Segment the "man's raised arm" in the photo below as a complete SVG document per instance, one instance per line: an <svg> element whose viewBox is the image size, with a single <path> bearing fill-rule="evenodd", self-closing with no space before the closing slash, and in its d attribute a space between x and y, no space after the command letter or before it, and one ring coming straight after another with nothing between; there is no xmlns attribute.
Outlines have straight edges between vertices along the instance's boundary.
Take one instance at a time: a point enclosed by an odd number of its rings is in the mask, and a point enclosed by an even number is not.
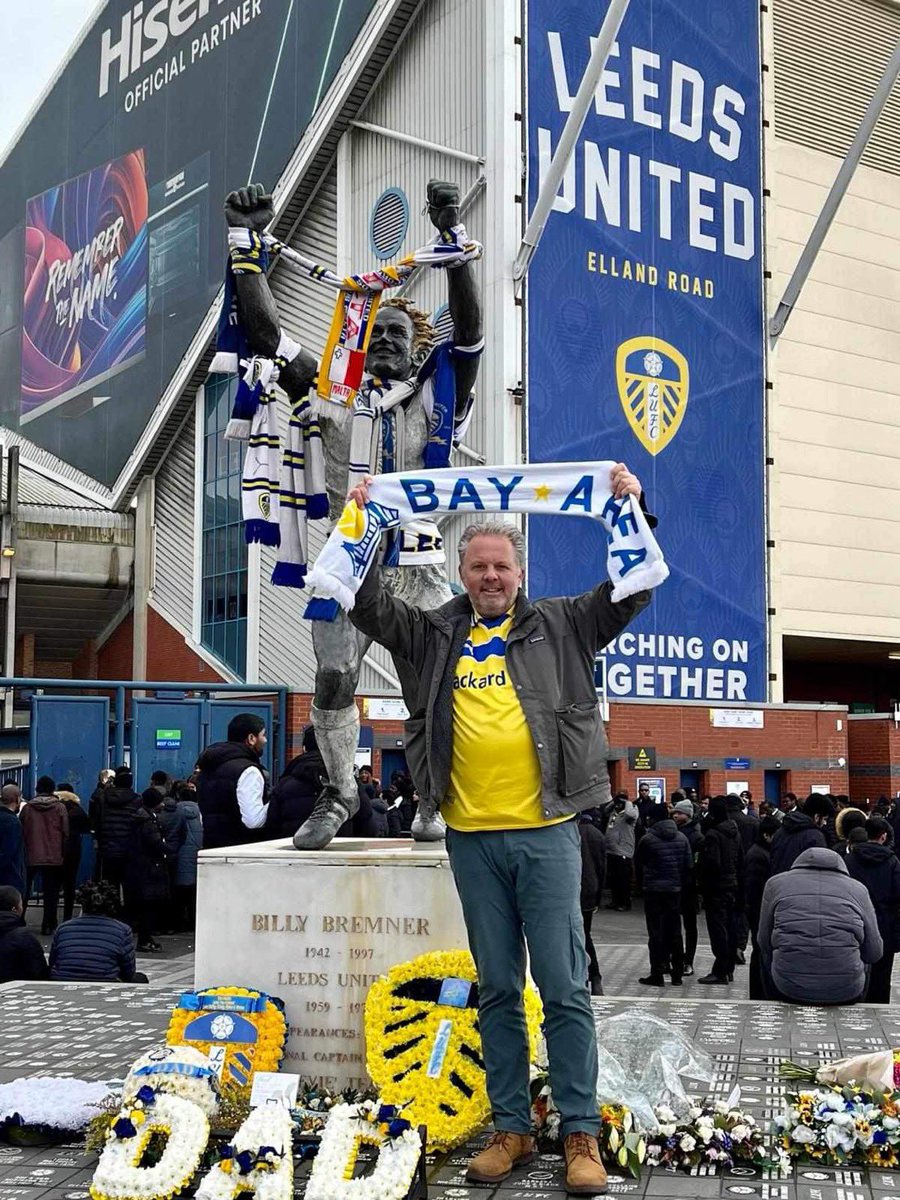
<svg viewBox="0 0 900 1200"><path fill-rule="evenodd" d="M484 337L481 299L472 263L466 263L445 272L448 289L448 306L453 323L455 344L461 348L480 348ZM460 222L459 191L455 184L433 179L428 184L427 194L429 215L432 222L439 231L444 232ZM455 358L456 394L456 408L459 413L464 413L479 370L480 354L474 354L469 357L461 354Z"/></svg>

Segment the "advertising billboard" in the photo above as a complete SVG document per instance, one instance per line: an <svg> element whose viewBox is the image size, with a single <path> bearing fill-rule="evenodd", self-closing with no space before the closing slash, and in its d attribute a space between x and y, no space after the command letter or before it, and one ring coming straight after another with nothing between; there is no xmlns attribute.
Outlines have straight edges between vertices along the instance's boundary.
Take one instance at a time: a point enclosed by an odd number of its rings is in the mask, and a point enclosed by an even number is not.
<svg viewBox="0 0 900 1200"><path fill-rule="evenodd" d="M604 675L608 697L757 701L766 699L763 275L759 7L755 0L643 0L630 4L527 278L527 433L529 461L608 459L625 462L641 477L671 574L646 611L606 650ZM529 0L527 31L528 167L531 206L550 162L608 5L575 0ZM588 523L530 519L528 575L530 594L574 593L596 585L606 554L600 529Z"/></svg>
<svg viewBox="0 0 900 1200"><path fill-rule="evenodd" d="M225 247L222 202L227 191L256 180L273 187L376 1L372 0L108 0L0 167L0 421L108 486L116 480L223 280Z"/></svg>
<svg viewBox="0 0 900 1200"><path fill-rule="evenodd" d="M29 200L26 206L22 362L21 425L110 378L144 354L148 243L148 192L142 151L135 151Z"/></svg>

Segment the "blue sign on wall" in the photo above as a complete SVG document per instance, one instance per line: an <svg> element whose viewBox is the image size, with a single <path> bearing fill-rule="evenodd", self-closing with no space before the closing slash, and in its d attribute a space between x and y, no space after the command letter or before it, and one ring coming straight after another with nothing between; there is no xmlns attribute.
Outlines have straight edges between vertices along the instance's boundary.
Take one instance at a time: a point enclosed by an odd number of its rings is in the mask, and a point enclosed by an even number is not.
<svg viewBox="0 0 900 1200"><path fill-rule="evenodd" d="M529 273L527 288L527 424L529 461L621 459L641 477L672 575L644 614L607 650L608 695L709 700L766 700L764 477L764 344L762 275L759 4L754 0L634 0L628 11ZM533 205L607 8L577 0L528 0L529 197ZM530 518L528 591L534 596L587 590L603 576L605 553L602 531L594 524Z"/></svg>
<svg viewBox="0 0 900 1200"><path fill-rule="evenodd" d="M725 771L745 770L749 769L751 764L749 758L735 757L733 758L727 758L723 760Z"/></svg>

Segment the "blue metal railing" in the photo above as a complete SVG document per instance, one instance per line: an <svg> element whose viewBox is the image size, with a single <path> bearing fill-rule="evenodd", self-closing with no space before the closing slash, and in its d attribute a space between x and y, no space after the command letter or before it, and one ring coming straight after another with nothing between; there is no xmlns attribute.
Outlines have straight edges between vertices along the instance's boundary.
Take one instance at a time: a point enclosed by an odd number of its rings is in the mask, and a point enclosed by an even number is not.
<svg viewBox="0 0 900 1200"><path fill-rule="evenodd" d="M124 762L126 725L126 692L135 691L159 693L166 692L213 694L241 694L249 696L277 696L277 721L275 731L273 761L277 775L283 771L286 759L287 733L287 698L289 689L282 685L174 682L123 680L34 678L26 677L0 677L0 688L37 689L56 689L79 692L114 691L114 745L113 762L117 765ZM15 774L13 769L0 774Z"/></svg>

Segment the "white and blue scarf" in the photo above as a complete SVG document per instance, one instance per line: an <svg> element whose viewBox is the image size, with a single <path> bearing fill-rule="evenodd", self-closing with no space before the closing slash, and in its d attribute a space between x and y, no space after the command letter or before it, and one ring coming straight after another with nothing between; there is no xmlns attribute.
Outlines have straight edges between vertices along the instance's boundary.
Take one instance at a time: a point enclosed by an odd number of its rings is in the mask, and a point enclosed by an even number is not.
<svg viewBox="0 0 900 1200"><path fill-rule="evenodd" d="M333 620L339 609L352 610L357 592L377 556L383 533L420 518L439 514L522 513L587 516L599 521L608 534L607 571L613 585L612 598L615 603L640 591L658 586L669 576L668 567L637 500L630 497L617 501L610 490L610 477L614 461L538 464L398 473L375 477L369 488L369 501L362 510L349 501L311 571L308 582L315 593L304 613L308 619Z"/></svg>
<svg viewBox="0 0 900 1200"><path fill-rule="evenodd" d="M273 254L312 279L348 294L378 296L383 289L400 285L420 265L450 269L481 256L482 248L459 224L393 267L342 278L269 235L242 229L229 229L229 254L214 356L209 373L241 373L225 438L249 442L242 475L242 507L246 540L280 548L272 579L275 585L303 587L307 570L307 521L328 517L323 448L317 403L305 398L292 406L288 429L288 443L283 452L277 426L275 385L281 371L300 352L301 346L283 333L273 360L252 355L240 318L234 276L267 272ZM416 378L381 387L377 380L326 407L338 413L348 404L353 418L349 487L376 468L379 457L392 470L395 445L391 408L410 399L429 372L435 373L435 399L425 463L442 466L449 462L456 388L446 386L448 356L434 352ZM347 353L352 341L340 296L335 311L332 341ZM363 334L357 352L364 357L369 333Z"/></svg>

